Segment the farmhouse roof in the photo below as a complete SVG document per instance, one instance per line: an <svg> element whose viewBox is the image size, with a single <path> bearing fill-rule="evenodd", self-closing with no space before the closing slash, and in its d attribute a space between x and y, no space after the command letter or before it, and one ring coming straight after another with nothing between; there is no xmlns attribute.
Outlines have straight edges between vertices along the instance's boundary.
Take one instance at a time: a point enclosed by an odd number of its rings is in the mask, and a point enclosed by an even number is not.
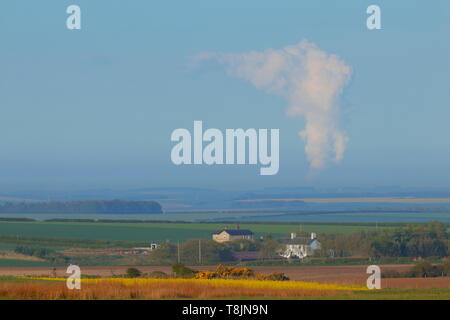
<svg viewBox="0 0 450 320"><path fill-rule="evenodd" d="M245 235L253 235L253 233L251 230L245 229L232 230L228 229L224 229L217 231L212 234L219 234L225 231L226 232L230 235L234 236Z"/></svg>
<svg viewBox="0 0 450 320"><path fill-rule="evenodd" d="M278 242L284 244L297 244L310 245L315 242L318 242L318 239L306 240L308 239L302 238L297 238L293 239L287 238L281 238L283 239L278 239Z"/></svg>
<svg viewBox="0 0 450 320"><path fill-rule="evenodd" d="M278 239L278 242L284 244L310 244L303 238L293 238L295 239L287 238L281 238L283 239Z"/></svg>
<svg viewBox="0 0 450 320"><path fill-rule="evenodd" d="M317 241L319 240L315 239L308 240L304 238L296 238L292 239L288 238L281 238L283 239L278 239L278 242L283 244L292 245L306 245L310 246L311 245L315 242L319 242Z"/></svg>

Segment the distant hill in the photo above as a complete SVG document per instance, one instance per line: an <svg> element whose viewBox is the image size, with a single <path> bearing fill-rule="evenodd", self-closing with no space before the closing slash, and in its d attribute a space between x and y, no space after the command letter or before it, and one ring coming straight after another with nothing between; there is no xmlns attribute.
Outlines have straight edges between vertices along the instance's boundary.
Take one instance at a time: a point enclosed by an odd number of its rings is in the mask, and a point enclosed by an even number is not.
<svg viewBox="0 0 450 320"><path fill-rule="evenodd" d="M3 205L0 205L0 213L39 213L43 214L50 213L69 213L110 214L152 214L163 213L161 205L155 201L137 201L115 200L82 200L80 201L54 202L30 202L12 203L8 202Z"/></svg>

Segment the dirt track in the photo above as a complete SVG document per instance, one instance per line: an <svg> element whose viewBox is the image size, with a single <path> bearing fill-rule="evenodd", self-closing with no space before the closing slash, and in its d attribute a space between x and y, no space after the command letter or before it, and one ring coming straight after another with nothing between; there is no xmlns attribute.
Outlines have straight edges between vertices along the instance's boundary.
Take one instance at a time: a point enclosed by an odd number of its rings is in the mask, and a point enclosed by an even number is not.
<svg viewBox="0 0 450 320"><path fill-rule="evenodd" d="M303 267L252 267L252 269L259 273L284 272L291 280L304 281L312 281L324 283L346 284L365 285L368 276L366 273L366 266L307 266ZM450 288L450 278L436 278L432 279L383 279L383 287L398 288L418 288L435 287ZM49 267L0 267L0 275L5 276L54 276L53 268ZM81 267L82 275L95 275L107 277L124 274L129 267L125 266L88 266ZM171 267L167 266L138 266L137 268L143 272L148 273L154 271L162 271L169 274L171 273ZM382 270L390 270L405 271L409 269L412 265L380 265ZM56 267L56 275L60 277L66 277L66 268L62 267ZM193 269L200 270L214 270L214 266L209 266L195 267L194 265Z"/></svg>

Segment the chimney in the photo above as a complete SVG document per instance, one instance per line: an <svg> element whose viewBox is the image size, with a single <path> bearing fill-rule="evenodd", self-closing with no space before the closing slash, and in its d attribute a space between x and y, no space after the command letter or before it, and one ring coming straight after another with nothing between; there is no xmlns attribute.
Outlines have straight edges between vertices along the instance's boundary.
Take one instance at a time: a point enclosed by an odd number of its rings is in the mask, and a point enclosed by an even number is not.
<svg viewBox="0 0 450 320"><path fill-rule="evenodd" d="M239 230L240 228L238 223L236 226L236 230Z"/></svg>
<svg viewBox="0 0 450 320"><path fill-rule="evenodd" d="M291 233L291 239L295 239L297 236L297 234L295 233Z"/></svg>
<svg viewBox="0 0 450 320"><path fill-rule="evenodd" d="M315 232L312 232L311 235L311 240L313 240L317 238L317 236Z"/></svg>

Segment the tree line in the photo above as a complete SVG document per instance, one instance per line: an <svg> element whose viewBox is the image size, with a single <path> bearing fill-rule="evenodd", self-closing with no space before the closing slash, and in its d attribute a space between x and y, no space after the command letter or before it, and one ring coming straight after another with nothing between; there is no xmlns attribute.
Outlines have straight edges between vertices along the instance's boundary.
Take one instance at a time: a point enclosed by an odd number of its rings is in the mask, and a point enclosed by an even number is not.
<svg viewBox="0 0 450 320"><path fill-rule="evenodd" d="M435 257L440 258L449 256L449 249L450 235L445 224L438 222L431 222L423 224L409 224L403 227L392 229L387 229L380 231L362 231L358 233L346 234L323 234L319 237L323 248L315 254L318 256L327 257L345 257L358 255L365 256L375 259L379 259L385 257L422 257L422 258Z"/></svg>
<svg viewBox="0 0 450 320"><path fill-rule="evenodd" d="M54 201L50 202L23 202L17 203L7 202L0 206L0 213L67 213L74 214L78 213L99 214L149 214L162 213L162 207L157 201L135 201L117 200L88 200L74 201L58 202Z"/></svg>

